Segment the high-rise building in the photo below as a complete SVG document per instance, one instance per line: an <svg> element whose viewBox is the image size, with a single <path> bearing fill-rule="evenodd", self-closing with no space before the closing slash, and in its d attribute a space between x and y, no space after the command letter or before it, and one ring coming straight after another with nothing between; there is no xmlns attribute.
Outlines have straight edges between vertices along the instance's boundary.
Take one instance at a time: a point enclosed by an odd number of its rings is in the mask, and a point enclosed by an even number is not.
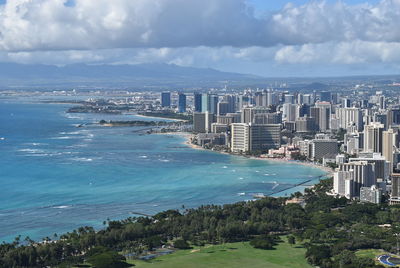
<svg viewBox="0 0 400 268"><path fill-rule="evenodd" d="M375 175L377 179L385 180L389 179L390 173L390 163L379 153L360 153L358 157L353 158L349 158L349 163L362 161L367 163L374 164L374 169Z"/></svg>
<svg viewBox="0 0 400 268"><path fill-rule="evenodd" d="M336 155L339 153L339 149L338 145L337 140L333 139L315 139L311 141L310 146L310 157L314 160L318 160L328 155Z"/></svg>
<svg viewBox="0 0 400 268"><path fill-rule="evenodd" d="M391 176L392 187L391 188L391 199L396 199L399 203L400 201L400 173L393 173Z"/></svg>
<svg viewBox="0 0 400 268"><path fill-rule="evenodd" d="M344 143L345 143L346 153L352 155L357 154L363 146L359 146L362 144L362 141L360 141L360 137L359 133L347 133L349 134L345 134Z"/></svg>
<svg viewBox="0 0 400 268"><path fill-rule="evenodd" d="M241 121L241 117L240 113L228 113L228 114L221 116L217 116L217 123L221 124L225 124L229 125L233 123L240 123Z"/></svg>
<svg viewBox="0 0 400 268"><path fill-rule="evenodd" d="M266 102L265 106L269 107L270 106L278 104L278 101L277 94L271 90L267 90L267 92L264 92L265 96L265 104Z"/></svg>
<svg viewBox="0 0 400 268"><path fill-rule="evenodd" d="M249 151L250 143L250 128L249 124L243 123L235 123L231 125L231 148L232 152L239 153L244 153Z"/></svg>
<svg viewBox="0 0 400 268"><path fill-rule="evenodd" d="M279 148L281 143L281 124L250 124L250 146L249 151L266 151L272 149Z"/></svg>
<svg viewBox="0 0 400 268"><path fill-rule="evenodd" d="M229 103L227 102L220 102L218 103L217 114L220 115L227 115L225 114L229 113Z"/></svg>
<svg viewBox="0 0 400 268"><path fill-rule="evenodd" d="M285 103L283 105L283 113L282 117L283 121L290 122L295 122L296 118L300 117L299 116L299 107L297 104Z"/></svg>
<svg viewBox="0 0 400 268"><path fill-rule="evenodd" d="M349 199L353 198L354 191L353 186L354 174L353 170L347 171L342 171L338 170L334 173L333 180L333 189L335 194L345 197Z"/></svg>
<svg viewBox="0 0 400 268"><path fill-rule="evenodd" d="M223 102L225 102L229 104L227 113L235 113L236 111L237 96L235 95L224 95L223 98Z"/></svg>
<svg viewBox="0 0 400 268"><path fill-rule="evenodd" d="M205 133L206 131L206 114L204 113L194 112L193 115L193 131L196 133Z"/></svg>
<svg viewBox="0 0 400 268"><path fill-rule="evenodd" d="M253 123L258 124L281 124L282 122L282 113L278 113L262 113L254 114L253 121Z"/></svg>
<svg viewBox="0 0 400 268"><path fill-rule="evenodd" d="M254 93L254 97L255 105L260 107L261 106L265 106L264 101L263 92L259 91L258 91Z"/></svg>
<svg viewBox="0 0 400 268"><path fill-rule="evenodd" d="M350 108L351 106L351 100L347 98L342 98L341 102L342 108Z"/></svg>
<svg viewBox="0 0 400 268"><path fill-rule="evenodd" d="M161 106L164 107L170 107L171 105L171 93L169 92L162 92L161 95Z"/></svg>
<svg viewBox="0 0 400 268"><path fill-rule="evenodd" d="M193 98L194 106L194 111L197 112L202 112L202 94L200 93L194 93L194 100Z"/></svg>
<svg viewBox="0 0 400 268"><path fill-rule="evenodd" d="M213 123L217 120L215 120L216 115L210 112L206 112L205 115L205 129L206 133L208 133L212 132L212 128L211 128Z"/></svg>
<svg viewBox="0 0 400 268"><path fill-rule="evenodd" d="M395 143L397 134L395 133L393 129L390 129L386 131L383 131L383 135L382 154L384 156L386 160L390 162L391 169L390 173L392 171L394 163L394 157Z"/></svg>
<svg viewBox="0 0 400 268"><path fill-rule="evenodd" d="M381 153L382 151L382 143L383 139L382 134L383 136L384 125L380 123L374 122L373 122L364 127L364 151L367 152L377 152Z"/></svg>
<svg viewBox="0 0 400 268"><path fill-rule="evenodd" d="M288 103L293 104L295 103L294 99L295 101L294 95L288 94L284 96L284 103Z"/></svg>
<svg viewBox="0 0 400 268"><path fill-rule="evenodd" d="M305 132L312 132L316 131L316 128L315 119L311 117L300 117L295 120L296 128L295 126L296 132L302 133Z"/></svg>
<svg viewBox="0 0 400 268"><path fill-rule="evenodd" d="M234 152L242 152L263 151L267 151L268 149L277 148L280 146L281 132L281 126L278 124L261 125L255 124L239 123L235 123L231 125L231 150Z"/></svg>
<svg viewBox="0 0 400 268"><path fill-rule="evenodd" d="M363 115L361 109L357 108L353 107L355 108L340 108L336 109L336 117L339 121L339 128L347 129L349 127L354 125L355 126L357 131L362 131L363 129Z"/></svg>
<svg viewBox="0 0 400 268"><path fill-rule="evenodd" d="M315 104L315 108L319 110L313 110L319 115L317 116L313 116L313 114L310 115L315 118L316 118L316 122L318 127L320 131L326 131L330 129L330 125L331 111L331 104L328 102L318 102Z"/></svg>
<svg viewBox="0 0 400 268"><path fill-rule="evenodd" d="M213 94L208 94L208 93L202 95L202 112L208 112L213 114L217 114L218 106L218 96Z"/></svg>
<svg viewBox="0 0 400 268"><path fill-rule="evenodd" d="M379 96L378 102L379 106L379 108L383 110L384 109L386 109L386 103L385 96L381 95L383 96Z"/></svg>
<svg viewBox="0 0 400 268"><path fill-rule="evenodd" d="M360 201L363 202L367 202L376 204L380 204L381 202L382 194L382 190L377 187L377 186L374 185L370 187L361 187L360 190Z"/></svg>
<svg viewBox="0 0 400 268"><path fill-rule="evenodd" d="M302 98L303 101L302 104L312 105L313 103L313 99L311 94L304 94Z"/></svg>
<svg viewBox="0 0 400 268"><path fill-rule="evenodd" d="M327 91L321 91L320 94L320 101L323 102L329 102L330 104L331 100L331 92Z"/></svg>
<svg viewBox="0 0 400 268"><path fill-rule="evenodd" d="M186 112L186 95L182 93L178 93L178 111L179 113L183 113Z"/></svg>
<svg viewBox="0 0 400 268"><path fill-rule="evenodd" d="M310 116L310 106L307 104L302 104L301 106L300 104L299 111L299 115L298 117Z"/></svg>
<svg viewBox="0 0 400 268"><path fill-rule="evenodd" d="M395 125L400 125L400 108L398 107L393 107L388 110L388 126L389 128Z"/></svg>
<svg viewBox="0 0 400 268"><path fill-rule="evenodd" d="M358 161L356 162L352 162L339 165L339 171L345 171L354 173L350 177L347 173L344 178L338 178L338 183L342 183L339 181L346 178L351 178L349 187L350 191L349 196L354 197L360 195L360 187L369 187L376 184L376 179L374 166L376 165L369 163L366 161ZM334 188L341 188L339 187L334 185ZM335 179L334 182L335 184Z"/></svg>
<svg viewBox="0 0 400 268"><path fill-rule="evenodd" d="M270 112L269 108L263 107L244 107L246 108L242 108L241 115L241 122L244 123L252 123L254 119L255 114L265 114Z"/></svg>

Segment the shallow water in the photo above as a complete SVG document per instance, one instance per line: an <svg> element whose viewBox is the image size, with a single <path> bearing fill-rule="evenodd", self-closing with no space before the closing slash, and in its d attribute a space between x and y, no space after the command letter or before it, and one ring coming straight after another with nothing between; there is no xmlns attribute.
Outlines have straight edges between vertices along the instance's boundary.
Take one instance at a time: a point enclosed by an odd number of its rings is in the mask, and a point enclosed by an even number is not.
<svg viewBox="0 0 400 268"><path fill-rule="evenodd" d="M36 239L72 230L85 224L99 228L106 219L120 219L140 213L152 214L165 209L178 209L182 207L194 207L203 204L221 204L252 199L254 193L270 194L311 179L316 182L323 171L310 167L291 164L254 160L201 150L195 150L184 144L184 138L176 135L139 135L134 127L118 127L114 128L94 126L76 128L78 124L94 122L104 119L109 120L144 120L131 115L69 114L64 113L70 105L34 103L27 99L0 99L0 240L10 241L18 234ZM278 194L283 195L305 188L300 186Z"/></svg>

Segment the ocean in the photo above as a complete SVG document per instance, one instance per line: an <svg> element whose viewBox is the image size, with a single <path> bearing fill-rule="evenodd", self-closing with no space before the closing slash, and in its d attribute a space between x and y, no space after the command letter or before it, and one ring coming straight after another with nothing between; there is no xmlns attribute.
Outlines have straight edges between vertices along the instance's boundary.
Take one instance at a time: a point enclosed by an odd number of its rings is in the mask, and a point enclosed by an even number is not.
<svg viewBox="0 0 400 268"><path fill-rule="evenodd" d="M71 114L65 112L71 104L46 104L39 102L40 98L2 98L0 102L0 241L12 241L17 235L26 236L36 240L67 232L85 225L101 228L106 219L121 219L142 213L153 214L166 209L178 209L195 207L204 204L223 204L252 199L255 193L270 194L281 191L276 195L284 196L296 191L304 190L304 186L292 187L300 183L311 180L307 185L317 182L324 171L308 166L251 159L208 151L192 149L185 142L185 138L177 135L140 135L139 127L104 127L93 125L77 128L79 124L96 122L102 119L109 120L144 120L134 115Z"/></svg>

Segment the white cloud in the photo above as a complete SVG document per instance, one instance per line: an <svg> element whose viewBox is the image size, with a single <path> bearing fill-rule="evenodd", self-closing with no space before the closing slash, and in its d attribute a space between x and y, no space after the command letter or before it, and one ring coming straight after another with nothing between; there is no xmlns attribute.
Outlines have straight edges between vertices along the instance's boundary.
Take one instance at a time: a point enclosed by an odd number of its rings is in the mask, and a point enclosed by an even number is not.
<svg viewBox="0 0 400 268"><path fill-rule="evenodd" d="M316 1L300 6L288 4L281 11L261 17L256 17L251 7L246 4L246 0L115 0L75 0L74 6L65 6L65 0L13 0L0 7L0 49L5 51L90 49L109 48L132 48L187 47L208 46L213 47L226 46L241 47L258 46L265 47L279 45L298 45L320 43L333 41L342 42L355 40L385 42L400 42L400 0L385 0L374 6L368 4L351 6L340 2L332 4Z"/></svg>
<svg viewBox="0 0 400 268"><path fill-rule="evenodd" d="M299 46L286 46L278 50L275 55L275 60L280 64L289 63L295 64L302 63L314 63L345 64L376 63L400 63L400 42L375 42L355 40L351 42L330 42L319 44L307 44Z"/></svg>
<svg viewBox="0 0 400 268"><path fill-rule="evenodd" d="M361 65L370 63L396 65L400 63L400 0L383 0L375 5L368 4L350 5L340 2L332 4L324 1L313 1L301 6L288 3L280 12L257 14L246 0L74 0L74 5L65 5L66 0L9 0L6 5L0 5L0 61L8 61L24 63L40 63L61 65L81 62L95 64L133 64L151 62L162 62L188 66L211 67L239 71L241 65L245 73L252 66L257 71L264 65L266 70L274 66L293 65Z"/></svg>

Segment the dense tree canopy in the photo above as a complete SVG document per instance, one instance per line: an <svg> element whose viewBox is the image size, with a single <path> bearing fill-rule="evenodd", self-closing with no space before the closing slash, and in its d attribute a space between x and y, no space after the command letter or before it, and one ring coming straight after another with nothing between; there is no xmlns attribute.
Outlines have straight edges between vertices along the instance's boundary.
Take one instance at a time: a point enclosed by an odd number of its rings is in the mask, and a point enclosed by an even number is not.
<svg viewBox="0 0 400 268"><path fill-rule="evenodd" d="M304 244L307 249L306 258L311 264L323 267L377 267L372 260L355 257L354 252L360 249L382 249L392 252L396 252L395 228L378 226L384 224L400 227L400 207L394 206L356 203L324 194L332 188L332 180L325 180L311 189L307 189L304 195L297 193L292 196L305 198L306 207L296 204L285 205L286 198L275 198L267 197L256 201L242 202L222 206L208 205L193 209L164 211L151 217L130 218L119 221L108 221L105 229L97 231L90 227L82 227L72 232L61 235L56 242L36 243L27 238L23 242L18 238L12 243L3 243L0 247L0 267L37 267L63 265L70 263L80 263L86 260L96 261L105 260L124 263L124 259L118 252L139 254L146 250L166 245L175 245L181 248L191 245L199 245L241 241L250 241L255 247L270 248L274 246L277 235L289 234L291 241ZM98 250L95 255L93 250Z"/></svg>

